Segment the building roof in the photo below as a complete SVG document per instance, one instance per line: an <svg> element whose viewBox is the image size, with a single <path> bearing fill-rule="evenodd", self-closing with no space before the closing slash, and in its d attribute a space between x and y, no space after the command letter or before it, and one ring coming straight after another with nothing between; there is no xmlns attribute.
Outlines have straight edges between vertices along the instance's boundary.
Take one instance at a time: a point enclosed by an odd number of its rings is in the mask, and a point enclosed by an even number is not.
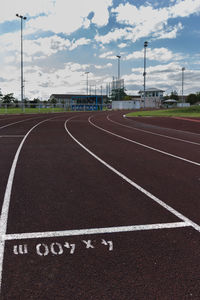
<svg viewBox="0 0 200 300"><path fill-rule="evenodd" d="M50 97L50 98L55 97L55 98L64 99L74 96L82 96L82 94L52 94Z"/></svg>
<svg viewBox="0 0 200 300"><path fill-rule="evenodd" d="M78 94L51 94L50 98L55 98L64 99L68 98L66 99L71 99L71 97L77 97L86 96L84 97L91 96L98 96L96 97L102 96L100 95L94 95ZM102 95L104 97L106 97L106 95Z"/></svg>
<svg viewBox="0 0 200 300"><path fill-rule="evenodd" d="M178 101L174 99L170 99L163 101L163 103L177 103Z"/></svg>
<svg viewBox="0 0 200 300"><path fill-rule="evenodd" d="M145 92L165 92L165 91L160 89L154 88L148 88L147 90L146 88ZM139 93L140 93L144 92L144 90L140 90Z"/></svg>

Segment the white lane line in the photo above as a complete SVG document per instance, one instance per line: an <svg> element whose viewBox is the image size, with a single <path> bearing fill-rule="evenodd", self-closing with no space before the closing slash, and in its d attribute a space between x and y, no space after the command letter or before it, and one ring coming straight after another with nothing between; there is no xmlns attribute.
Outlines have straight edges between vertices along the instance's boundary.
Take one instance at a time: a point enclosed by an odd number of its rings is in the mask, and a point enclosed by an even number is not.
<svg viewBox="0 0 200 300"><path fill-rule="evenodd" d="M110 118L108 114L107 116L107 120L115 124L117 124L121 126L125 127L138 131L154 135L159 136L166 138L175 140L180 141L186 143L188 143L200 146L200 143L198 143L182 139L173 137L166 135L155 133L151 131L141 129L130 126L114 121L111 119Z"/></svg>
<svg viewBox="0 0 200 300"><path fill-rule="evenodd" d="M6 233L7 227L8 217L10 202L11 194L13 183L16 167L21 150L25 141L30 133L38 126L42 123L51 119L53 118L51 118L42 121L33 126L27 133L24 137L19 146L15 155L10 171L4 196L4 197L1 214L0 219L0 289L1 287L2 278L3 262L4 256L5 242L3 239Z"/></svg>
<svg viewBox="0 0 200 300"><path fill-rule="evenodd" d="M116 233L124 232L143 231L148 230L167 229L189 227L190 225L185 222L175 222L173 223L166 223L152 224L144 225L122 226L116 227L94 228L87 229L67 230L60 231L40 232L27 233L11 234L7 234L2 238L5 240L11 240L32 239L40 238L61 237L69 236L86 235L95 234Z"/></svg>
<svg viewBox="0 0 200 300"><path fill-rule="evenodd" d="M188 224L188 226L192 226L193 228L199 232L200 232L200 226L176 210L171 207L161 200L146 190L139 185L123 174L109 164L107 163L91 151L76 139L67 128L67 123L73 118L67 119L64 125L65 129L71 138L81 147L92 156L101 163L109 169L114 173L120 177L125 181L135 188L158 204L163 207L177 217Z"/></svg>
<svg viewBox="0 0 200 300"><path fill-rule="evenodd" d="M188 131L179 130L172 128L157 126L152 124L147 124L149 125L154 126L152 127L159 129L157 128L162 129L166 129L172 131L176 131L184 134L195 135L200 136L200 134ZM131 117L128 117L125 115L122 116L128 121L133 122L133 121L137 123L140 121L135 120L131 120ZM143 124L148 125L144 123L143 123ZM151 117L150 115L149 117Z"/></svg>
<svg viewBox="0 0 200 300"><path fill-rule="evenodd" d="M30 118L23 120L11 123L8 124L0 127L0 129L2 129L16 124L30 120L40 118L38 117L34 118Z"/></svg>
<svg viewBox="0 0 200 300"><path fill-rule="evenodd" d="M160 153L166 155L183 161L194 165L200 166L200 163L186 159L176 155L160 150L156 148L152 147L149 146L135 141L124 137L107 130L100 127L92 122L91 120L92 116L91 118L90 116L88 120L91 125L107 133L122 139L127 141L138 145L146 148Z"/></svg>

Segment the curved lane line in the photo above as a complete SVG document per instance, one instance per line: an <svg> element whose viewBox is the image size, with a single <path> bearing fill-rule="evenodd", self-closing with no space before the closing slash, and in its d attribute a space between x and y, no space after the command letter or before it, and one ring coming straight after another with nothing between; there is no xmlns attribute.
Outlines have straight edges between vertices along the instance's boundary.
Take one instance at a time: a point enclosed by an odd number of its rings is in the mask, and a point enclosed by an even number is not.
<svg viewBox="0 0 200 300"><path fill-rule="evenodd" d="M74 137L67 127L67 123L71 120L69 119L67 120L66 120L64 125L65 129L71 138L81 147L92 156L102 164L131 185L132 186L161 206L186 223L187 225L192 227L199 232L200 232L200 225L197 224L170 206L149 192L133 181L125 175L116 169L99 157L94 153L86 147Z"/></svg>
<svg viewBox="0 0 200 300"><path fill-rule="evenodd" d="M30 120L40 118L38 117L34 118L30 118L23 120L11 123L8 124L0 127L0 129L2 129L16 124Z"/></svg>
<svg viewBox="0 0 200 300"><path fill-rule="evenodd" d="M175 155L172 154L149 146L135 141L124 137L107 130L102 128L95 124L91 121L92 116L90 116L88 120L91 125L107 133L117 137L123 139L127 141L138 145L146 148L160 153L177 159L181 160L185 162L190 163L194 165L200 166L200 163L183 158L179 156Z"/></svg>
<svg viewBox="0 0 200 300"><path fill-rule="evenodd" d="M36 127L45 122L54 118L50 118L42 121L33 126L27 133L24 137L19 146L16 152L10 171L4 196L4 197L1 214L0 219L0 289L1 287L2 278L3 262L4 256L5 242L4 237L6 233L7 227L8 216L10 203L11 194L13 183L16 167L20 153L24 143L28 136Z"/></svg>
<svg viewBox="0 0 200 300"><path fill-rule="evenodd" d="M185 131L171 128L167 127L162 127L157 125L149 124L147 124L153 126L154 128L161 129L166 129L172 131L176 131L184 134L195 135L200 136L200 134L188 131ZM126 115L123 115L124 119L128 121L133 122L133 121L137 123L140 123L140 122L135 120L131 120L131 117L127 117ZM146 123L141 123L143 124L144 124Z"/></svg>
<svg viewBox="0 0 200 300"><path fill-rule="evenodd" d="M141 129L130 126L114 121L111 119L110 118L108 114L107 116L107 120L115 124L117 124L121 126L129 128L134 130L139 131L150 134L160 136L166 138L175 140L183 142L192 144L200 146L200 143L193 142L182 139L177 138L166 135L155 133L151 131Z"/></svg>

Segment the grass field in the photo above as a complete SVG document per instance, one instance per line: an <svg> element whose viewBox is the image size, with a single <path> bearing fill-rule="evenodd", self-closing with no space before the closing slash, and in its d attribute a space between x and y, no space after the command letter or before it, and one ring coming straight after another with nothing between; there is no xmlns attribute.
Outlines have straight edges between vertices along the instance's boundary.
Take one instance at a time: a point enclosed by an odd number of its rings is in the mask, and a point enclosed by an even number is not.
<svg viewBox="0 0 200 300"><path fill-rule="evenodd" d="M24 112L22 109L23 108L0 108L0 114L25 114L46 113L59 112L63 112L67 110L64 108L25 108Z"/></svg>
<svg viewBox="0 0 200 300"><path fill-rule="evenodd" d="M177 116L184 117L200 117L200 106L190 106L192 107L182 108L176 108L161 110L140 111L138 111L127 114L128 117L141 116L160 116L173 117Z"/></svg>

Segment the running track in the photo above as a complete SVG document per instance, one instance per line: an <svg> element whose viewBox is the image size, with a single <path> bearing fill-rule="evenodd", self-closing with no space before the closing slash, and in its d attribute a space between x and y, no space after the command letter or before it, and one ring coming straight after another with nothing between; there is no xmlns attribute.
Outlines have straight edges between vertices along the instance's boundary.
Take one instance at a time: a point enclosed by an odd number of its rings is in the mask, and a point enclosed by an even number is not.
<svg viewBox="0 0 200 300"><path fill-rule="evenodd" d="M200 181L200 126L198 122L168 118L124 118L122 112L104 112L100 113L75 113L20 116L0 116L0 203L1 207L0 226L0 249L1 299L27 299L104 300L183 299L200 299L200 203L199 199Z"/></svg>

